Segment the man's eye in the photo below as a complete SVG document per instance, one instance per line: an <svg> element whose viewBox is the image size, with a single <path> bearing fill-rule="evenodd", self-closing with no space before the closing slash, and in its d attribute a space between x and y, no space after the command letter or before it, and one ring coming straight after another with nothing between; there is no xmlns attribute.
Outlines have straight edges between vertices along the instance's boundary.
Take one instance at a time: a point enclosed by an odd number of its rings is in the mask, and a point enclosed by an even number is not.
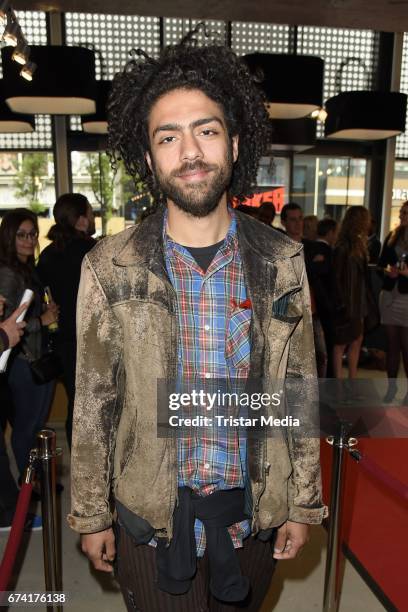
<svg viewBox="0 0 408 612"><path fill-rule="evenodd" d="M162 138L159 142L159 144L166 144L174 141L175 137L173 136L169 136Z"/></svg>
<svg viewBox="0 0 408 612"><path fill-rule="evenodd" d="M216 135L218 132L216 130L212 129L205 129L204 131L203 129L201 133L206 136Z"/></svg>

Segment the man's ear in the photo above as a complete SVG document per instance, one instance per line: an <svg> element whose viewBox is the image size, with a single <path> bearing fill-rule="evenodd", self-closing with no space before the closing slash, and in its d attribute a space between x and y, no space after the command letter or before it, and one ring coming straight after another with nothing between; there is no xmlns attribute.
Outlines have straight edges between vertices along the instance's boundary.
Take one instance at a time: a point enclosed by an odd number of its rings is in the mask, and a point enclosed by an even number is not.
<svg viewBox="0 0 408 612"><path fill-rule="evenodd" d="M153 172L152 167L152 162L150 154L148 151L146 151L145 156L146 162L151 172Z"/></svg>
<svg viewBox="0 0 408 612"><path fill-rule="evenodd" d="M238 135L234 135L232 138L232 142L233 162L235 163L237 161L239 152L239 137Z"/></svg>

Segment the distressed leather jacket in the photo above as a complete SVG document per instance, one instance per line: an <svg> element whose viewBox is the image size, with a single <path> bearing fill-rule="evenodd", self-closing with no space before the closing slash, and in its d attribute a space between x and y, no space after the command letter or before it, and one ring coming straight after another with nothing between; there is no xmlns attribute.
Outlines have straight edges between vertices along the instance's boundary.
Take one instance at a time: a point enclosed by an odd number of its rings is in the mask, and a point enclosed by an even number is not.
<svg viewBox="0 0 408 612"><path fill-rule="evenodd" d="M173 436L161 438L157 436L157 379L175 379L177 374L177 335L176 296L166 272L162 241L163 211L158 210L139 225L101 241L84 259L78 298L77 323L78 356L72 451L72 508L67 521L73 529L81 533L97 532L112 526L112 498L168 536L172 537L172 517L177 495L177 442ZM316 378L310 300L301 244L237 211L237 233L248 296L252 302L250 377L274 380L289 377L315 384ZM253 503L253 531L279 526L288 519L304 523L319 523L328 513L321 500L319 438L297 436L289 426L273 436L248 440L248 461ZM299 396L299 411L308 421L316 418L317 404Z"/></svg>

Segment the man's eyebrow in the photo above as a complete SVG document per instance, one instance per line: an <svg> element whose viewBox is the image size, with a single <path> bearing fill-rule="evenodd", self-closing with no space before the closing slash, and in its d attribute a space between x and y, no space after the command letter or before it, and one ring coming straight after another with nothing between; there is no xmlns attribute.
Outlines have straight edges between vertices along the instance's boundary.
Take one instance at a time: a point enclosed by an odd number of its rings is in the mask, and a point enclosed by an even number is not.
<svg viewBox="0 0 408 612"><path fill-rule="evenodd" d="M224 123L219 117L215 116L211 116L211 117L204 118L194 121L191 125L190 123L190 127L198 127L215 121L215 122L219 123L222 127L224 127Z"/></svg>
<svg viewBox="0 0 408 612"><path fill-rule="evenodd" d="M215 116L208 117L202 118L191 123L188 127L193 128L201 126L215 121L215 122L219 123L222 127L225 127L223 121L219 117ZM154 138L158 132L167 131L182 131L183 128L182 125L175 123L165 124L157 127L153 131L152 137Z"/></svg>

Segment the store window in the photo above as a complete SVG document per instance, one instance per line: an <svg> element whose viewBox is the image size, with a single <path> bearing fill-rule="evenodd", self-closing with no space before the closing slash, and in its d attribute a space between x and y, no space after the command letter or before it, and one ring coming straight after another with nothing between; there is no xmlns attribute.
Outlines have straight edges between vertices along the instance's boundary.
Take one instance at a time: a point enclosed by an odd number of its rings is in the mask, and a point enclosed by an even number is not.
<svg viewBox="0 0 408 612"><path fill-rule="evenodd" d="M257 185L252 196L242 203L247 206L258 207L264 203L273 203L277 212L279 212L283 206L288 200L290 171L290 159L281 157L262 157L259 165L257 177Z"/></svg>
<svg viewBox="0 0 408 612"><path fill-rule="evenodd" d="M401 160L395 162L394 177L392 195L391 211L390 226L390 230L399 224L399 212L402 204L408 200L408 160Z"/></svg>
<svg viewBox="0 0 408 612"><path fill-rule="evenodd" d="M45 217L49 216L55 201L54 165L52 153L43 151L12 151L8 152L0 152L0 215L17 207L25 207L40 215Z"/></svg>
<svg viewBox="0 0 408 612"><path fill-rule="evenodd" d="M73 191L81 193L87 197L95 212L97 235L106 235L118 233L127 226L134 224L151 205L151 197L141 183L135 185L131 177L127 175L123 166L120 165L115 173L112 169L108 155L103 152L94 152L72 151L71 156Z"/></svg>
<svg viewBox="0 0 408 612"><path fill-rule="evenodd" d="M354 205L365 205L367 163L365 159L343 158L314 157L303 155L294 156L292 188L289 199L296 202L302 206L305 214L314 214L321 218L329 216L339 220L343 217L346 207Z"/></svg>

